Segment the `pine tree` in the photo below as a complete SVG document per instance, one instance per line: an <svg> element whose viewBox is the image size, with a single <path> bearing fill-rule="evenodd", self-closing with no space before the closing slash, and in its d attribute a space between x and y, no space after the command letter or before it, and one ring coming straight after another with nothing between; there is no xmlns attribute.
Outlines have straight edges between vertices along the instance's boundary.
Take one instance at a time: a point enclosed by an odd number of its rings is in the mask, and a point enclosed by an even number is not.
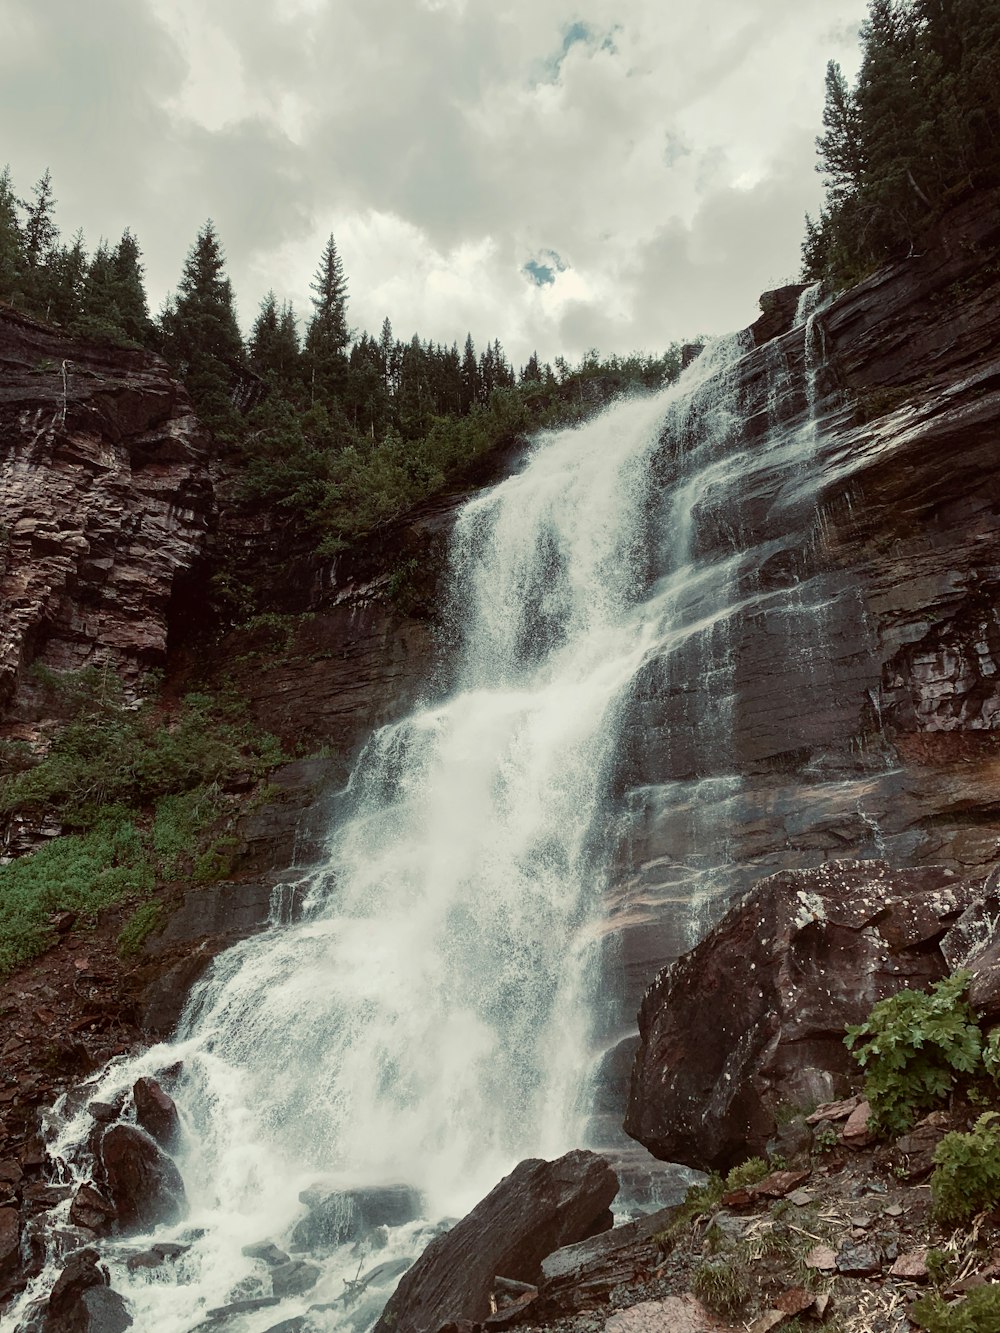
<svg viewBox="0 0 1000 1333"><path fill-rule="evenodd" d="M85 282L88 266L82 231L77 230L70 247L61 247L50 256L48 276L50 288L49 316L54 322L71 329L80 318L83 308Z"/></svg>
<svg viewBox="0 0 1000 1333"><path fill-rule="evenodd" d="M0 175L0 300L16 305L23 299L21 287L23 271L25 266L24 245L18 214L18 200L15 194L8 165Z"/></svg>
<svg viewBox="0 0 1000 1333"><path fill-rule="evenodd" d="M23 283L25 302L29 310L42 318L49 318L56 287L54 268L59 232L54 220L55 200L53 196L50 171L47 169L32 189L34 200L20 201L26 215L22 231L24 262Z"/></svg>
<svg viewBox="0 0 1000 1333"><path fill-rule="evenodd" d="M126 338L140 345L150 345L152 337L152 330L144 284L144 269L141 261L142 253L136 238L130 229L126 228L111 258L112 271L119 317L119 327Z"/></svg>
<svg viewBox="0 0 1000 1333"><path fill-rule="evenodd" d="M249 339L248 350L252 368L267 379L273 386L288 397L297 379L300 352L297 324L292 306L286 302L279 308L273 291L269 291L263 301Z"/></svg>
<svg viewBox="0 0 1000 1333"><path fill-rule="evenodd" d="M819 162L816 167L827 175L829 193L833 199L839 199L858 190L861 184L864 170L861 142L861 130L857 105L839 64L830 60L826 73L826 97L823 115L824 134L816 140Z"/></svg>
<svg viewBox="0 0 1000 1333"><path fill-rule="evenodd" d="M342 388L348 367L347 349L351 338L346 319L347 281L332 233L324 248L318 269L311 284L314 313L308 327L305 342L304 356L312 399L330 399Z"/></svg>
<svg viewBox="0 0 1000 1333"><path fill-rule="evenodd" d="M480 392L479 369L476 358L474 344L470 332L465 343L461 365L461 410L463 414L468 413L479 400Z"/></svg>
<svg viewBox="0 0 1000 1333"><path fill-rule="evenodd" d="M186 260L176 297L164 312L162 319L165 353L184 378L192 399L209 424L218 429L230 429L236 425L236 414L232 404L230 389L234 374L243 362L243 347L235 313L231 283L224 273L224 255L212 221L208 220L200 230Z"/></svg>

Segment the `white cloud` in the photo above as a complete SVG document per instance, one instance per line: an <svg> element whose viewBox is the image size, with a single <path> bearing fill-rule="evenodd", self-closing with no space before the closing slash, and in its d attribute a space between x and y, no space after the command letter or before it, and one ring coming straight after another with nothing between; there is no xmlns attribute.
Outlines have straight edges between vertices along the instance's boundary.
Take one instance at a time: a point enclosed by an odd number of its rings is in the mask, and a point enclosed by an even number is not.
<svg viewBox="0 0 1000 1333"><path fill-rule="evenodd" d="M377 330L386 314L398 332L446 341L500 337L519 360L536 347L543 356L662 347L673 339L748 322L762 287L795 273L803 212L819 202L811 141L819 129L826 59L852 64L865 0L706 0L696 9L647 0L582 0L574 10L557 0L221 0L208 7L193 0L0 1L0 105L5 109L11 167L22 192L50 165L65 232L82 224L91 243L130 224L145 248L153 307L176 282L185 251L206 215L220 227L245 322L269 286L305 308L310 278L327 234L335 233L350 281L352 325ZM524 276L526 263L554 251L567 267L539 287Z"/></svg>

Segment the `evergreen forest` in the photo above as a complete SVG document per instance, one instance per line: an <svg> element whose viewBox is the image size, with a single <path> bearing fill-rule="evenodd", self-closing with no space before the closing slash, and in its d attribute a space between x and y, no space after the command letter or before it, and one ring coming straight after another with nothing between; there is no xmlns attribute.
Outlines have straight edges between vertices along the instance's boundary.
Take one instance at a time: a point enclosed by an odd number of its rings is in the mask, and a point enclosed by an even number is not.
<svg viewBox="0 0 1000 1333"><path fill-rule="evenodd" d="M867 275L881 264L917 253L934 224L946 210L976 189L1000 184L1000 0L870 0L868 18L861 31L862 61L854 88L834 61L827 66L823 134L817 139L818 169L824 174L825 203L817 219L807 218L803 250L804 276L841 288Z"/></svg>

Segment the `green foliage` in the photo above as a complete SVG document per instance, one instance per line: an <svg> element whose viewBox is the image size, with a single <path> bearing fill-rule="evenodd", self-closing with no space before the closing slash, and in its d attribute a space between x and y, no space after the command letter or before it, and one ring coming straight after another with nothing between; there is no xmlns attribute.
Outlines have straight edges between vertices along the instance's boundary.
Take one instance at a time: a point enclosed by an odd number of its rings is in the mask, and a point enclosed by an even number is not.
<svg viewBox="0 0 1000 1333"><path fill-rule="evenodd" d="M102 908L131 897L147 895L157 883L187 877L202 883L230 872L235 843L217 831L226 808L219 784L237 773L260 777L282 758L279 745L240 718L233 705L204 695L188 695L167 721L148 704L127 708L116 678L94 670L64 675L37 673L69 720L41 761L27 767L23 751L7 746L0 771L0 816L53 817L76 832L54 839L29 855L0 867L0 976L35 956L52 942L47 920L53 911L73 910L89 921ZM141 932L152 918L148 912L129 927L121 948L138 948Z"/></svg>
<svg viewBox="0 0 1000 1333"><path fill-rule="evenodd" d="M740 1165L731 1169L726 1177L725 1186L727 1191L731 1191L748 1188L762 1180L774 1169L770 1163L762 1158L752 1157Z"/></svg>
<svg viewBox="0 0 1000 1333"><path fill-rule="evenodd" d="M231 397L231 378L244 360L242 340L236 317L232 287L226 274L224 253L213 222L209 218L200 230L186 260L176 297L163 313L161 321L165 354L182 376L201 415L217 433L230 437L236 431L239 418Z"/></svg>
<svg viewBox="0 0 1000 1333"><path fill-rule="evenodd" d="M745 1305L754 1293L749 1273L744 1265L734 1260L715 1260L698 1265L692 1272L691 1285L696 1296L708 1307L721 1313L730 1313Z"/></svg>
<svg viewBox="0 0 1000 1333"><path fill-rule="evenodd" d="M50 687L60 692L72 719L55 738L46 756L35 766L0 778L0 816L21 813L56 815L63 824L80 830L90 827L109 803L137 808L150 805L162 797L220 781L240 771L260 776L280 760L280 748L273 738L261 734L239 717L233 706L206 695L189 694L167 723L149 703L132 708L125 705L120 682L107 674L90 670L59 679Z"/></svg>
<svg viewBox="0 0 1000 1333"><path fill-rule="evenodd" d="M986 1285L972 1290L960 1301L948 1303L936 1292L914 1302L907 1311L909 1318L927 1333L995 1333L1000 1326L1000 1285Z"/></svg>
<svg viewBox="0 0 1000 1333"><path fill-rule="evenodd" d="M996 1112L987 1112L980 1116L970 1133L953 1132L946 1135L937 1146L934 1155L935 1168L931 1178L932 1207L935 1218L944 1225L957 1225L968 1221L978 1212L1000 1203L1000 1119Z"/></svg>
<svg viewBox="0 0 1000 1333"><path fill-rule="evenodd" d="M943 1102L954 1089L958 1079L979 1075L983 1070L983 1036L965 994L970 974L960 971L932 986L929 993L905 989L877 1004L864 1024L848 1027L845 1043L866 1072L865 1093L871 1105L877 1129L896 1134L905 1132L919 1116Z"/></svg>
<svg viewBox="0 0 1000 1333"><path fill-rule="evenodd" d="M951 203L972 189L1000 181L1000 8L995 0L869 0L869 17L862 30L862 62L855 88L851 88L834 62L827 69L823 135L818 138L819 168L825 173L827 198L818 222L808 221L803 253L805 276L843 283L854 281L881 263L913 252L931 225Z"/></svg>
<svg viewBox="0 0 1000 1333"><path fill-rule="evenodd" d="M113 806L105 809L86 834L56 838L30 855L0 867L0 977L44 950L52 940L46 921L52 912L71 909L87 917L131 894L150 892L155 882L154 870L132 811Z"/></svg>
<svg viewBox="0 0 1000 1333"><path fill-rule="evenodd" d="M141 904L130 914L118 936L118 953L124 960L138 954L147 937L161 926L166 916L166 910L163 902L155 901Z"/></svg>
<svg viewBox="0 0 1000 1333"><path fill-rule="evenodd" d="M679 1205L666 1228L652 1237L655 1244L662 1250L669 1250L683 1234L688 1231L695 1220L712 1212L717 1208L726 1189L726 1184L722 1177L713 1173L704 1184L692 1186L688 1189L683 1203Z"/></svg>

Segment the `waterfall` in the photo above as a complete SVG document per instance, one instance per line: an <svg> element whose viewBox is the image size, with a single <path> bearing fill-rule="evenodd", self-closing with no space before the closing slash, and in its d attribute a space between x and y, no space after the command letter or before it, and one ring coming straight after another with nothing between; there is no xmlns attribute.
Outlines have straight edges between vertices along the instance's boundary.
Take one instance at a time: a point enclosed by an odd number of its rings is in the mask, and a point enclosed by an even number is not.
<svg viewBox="0 0 1000 1333"><path fill-rule="evenodd" d="M280 922L222 955L193 992L174 1041L112 1066L87 1092L109 1102L142 1075L181 1064L173 1089L184 1127L177 1156L190 1204L185 1221L156 1235L191 1246L173 1266L130 1273L123 1262L137 1242L105 1241L102 1254L140 1329L189 1333L213 1306L270 1293L267 1275L242 1247L267 1239L283 1245L303 1211L299 1192L403 1182L421 1192L424 1217L391 1230L374 1259L347 1246L322 1259L322 1276L311 1291L226 1325L252 1333L323 1304L314 1327L364 1329L389 1291L364 1311L343 1305L344 1284L366 1265L418 1252L441 1219L465 1211L522 1157L556 1155L585 1141L589 1075L600 1044L594 1021L606 924L602 899L615 832L612 807L625 727L641 673L660 669L667 692L681 662L705 675L717 704L694 720L702 753L712 758L670 798L689 807L695 858L706 858L737 777L729 756L734 693L734 625L739 614L773 596L747 580L748 551L730 516L748 485L801 484L796 469L815 442L814 388L806 424L787 429L776 419L764 438L746 444L737 366L750 347L743 334L711 343L676 384L655 395L624 400L578 428L540 435L519 473L465 503L452 539L449 603L460 636L451 691L372 735L343 794L324 865L308 877L300 919ZM50 1149L75 1175L86 1175L91 1122L85 1107L54 1116ZM714 881L681 910L692 921L720 889Z"/></svg>

